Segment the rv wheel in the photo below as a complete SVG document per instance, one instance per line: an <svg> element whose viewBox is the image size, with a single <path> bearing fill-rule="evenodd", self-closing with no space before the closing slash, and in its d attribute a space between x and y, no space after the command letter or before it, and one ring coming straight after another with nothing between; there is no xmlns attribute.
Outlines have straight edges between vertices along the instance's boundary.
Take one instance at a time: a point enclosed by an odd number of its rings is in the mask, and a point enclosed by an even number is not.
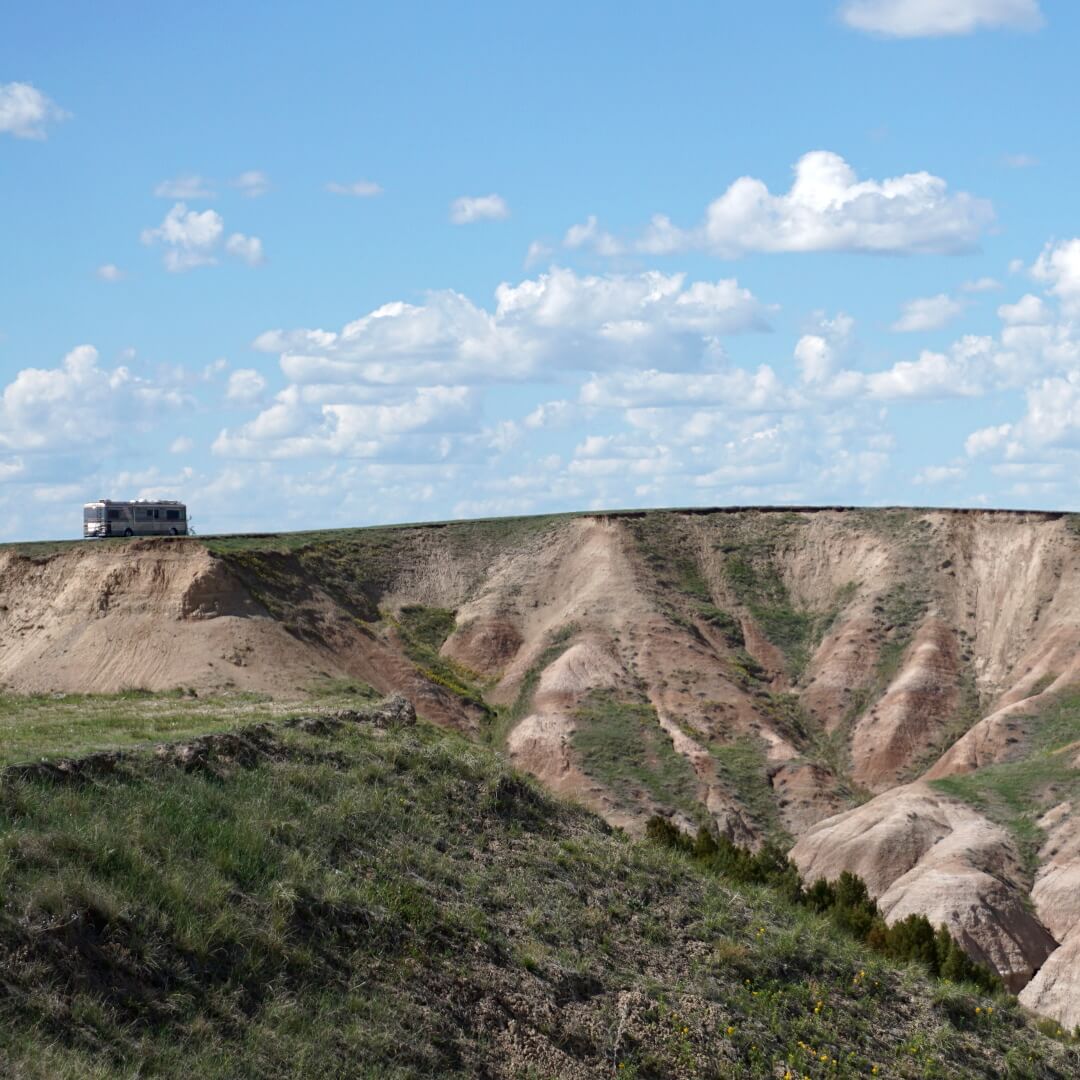
<svg viewBox="0 0 1080 1080"><path fill-rule="evenodd" d="M178 534L177 529L174 527L170 529L170 532L172 536L177 536Z"/></svg>
<svg viewBox="0 0 1080 1080"><path fill-rule="evenodd" d="M131 536L133 535L133 531L131 528L127 528L124 532L124 536Z"/></svg>

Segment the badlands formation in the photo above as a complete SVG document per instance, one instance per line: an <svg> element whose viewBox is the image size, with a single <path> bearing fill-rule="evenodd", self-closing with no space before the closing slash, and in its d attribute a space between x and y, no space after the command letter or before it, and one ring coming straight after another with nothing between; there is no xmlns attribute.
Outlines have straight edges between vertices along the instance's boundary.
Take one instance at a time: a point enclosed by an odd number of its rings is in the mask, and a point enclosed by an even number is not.
<svg viewBox="0 0 1080 1080"><path fill-rule="evenodd" d="M294 696L326 681L361 680L384 692L401 691L429 720L501 746L517 766L634 832L658 812L689 829L705 818L740 844L784 843L807 880L853 870L865 879L890 922L916 911L947 925L972 956L994 968L1027 1005L1071 1028L1080 1023L1080 520L1063 514L977 511L746 510L595 514L258 538L123 542L0 552L0 682L10 692L236 688Z"/></svg>

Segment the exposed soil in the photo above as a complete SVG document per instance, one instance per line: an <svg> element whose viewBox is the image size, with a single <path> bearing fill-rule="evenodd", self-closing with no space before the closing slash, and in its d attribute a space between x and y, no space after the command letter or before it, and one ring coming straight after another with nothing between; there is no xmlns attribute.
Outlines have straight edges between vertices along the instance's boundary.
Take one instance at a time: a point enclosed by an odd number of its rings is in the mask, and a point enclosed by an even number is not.
<svg viewBox="0 0 1080 1080"><path fill-rule="evenodd" d="M794 856L806 875L863 874L891 920L917 910L947 924L979 959L992 964L1031 1003L1068 1023L1080 1020L1076 896L1079 827L1067 798L1057 817L1040 822L1033 864L1005 822L931 784L1025 759L1039 742L1041 715L1068 688L1080 683L1080 536L1065 514L840 509L638 513L362 531L294 547L274 539L208 545L197 540L83 546L36 559L0 550L0 680L12 692L242 688L275 694L310 689L329 680L361 679L380 691L404 693L432 721L504 745L515 764L615 823L638 832L652 813L667 813L689 830L704 818L741 843L795 839ZM584 758L576 744L585 702L631 707L643 730L632 780ZM444 640L420 641L402 619L402 610L446 611L452 628ZM664 763L648 748L662 737L685 763L677 800L660 779ZM612 725L611 755L619 754L631 712Z"/></svg>

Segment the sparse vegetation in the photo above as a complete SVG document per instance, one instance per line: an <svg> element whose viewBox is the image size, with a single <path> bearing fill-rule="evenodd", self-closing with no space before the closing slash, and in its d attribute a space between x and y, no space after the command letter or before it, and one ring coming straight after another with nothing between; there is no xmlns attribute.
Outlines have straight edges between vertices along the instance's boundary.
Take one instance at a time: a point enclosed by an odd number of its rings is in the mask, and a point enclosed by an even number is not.
<svg viewBox="0 0 1080 1080"><path fill-rule="evenodd" d="M782 826L768 776L765 746L760 738L747 735L726 743L710 742L707 747L716 764L718 774L735 797L739 806L746 809L757 826L776 843L790 842L790 838Z"/></svg>
<svg viewBox="0 0 1080 1080"><path fill-rule="evenodd" d="M578 722L571 742L585 772L603 782L615 796L632 805L644 796L661 809L681 811L692 817L698 813L697 780L692 767L673 747L670 736L661 727L654 708L646 702L623 699L611 693L597 690L589 694L575 714Z"/></svg>
<svg viewBox="0 0 1080 1080"><path fill-rule="evenodd" d="M402 606L399 616L401 626L410 639L437 653L453 631L456 619L456 612L447 609L426 607L417 604Z"/></svg>
<svg viewBox="0 0 1080 1080"><path fill-rule="evenodd" d="M518 723L527 716L532 704L533 696L543 671L568 649L578 629L572 623L557 630L549 639L548 643L539 657L528 669L513 703L508 707L497 710L494 720L485 730L486 739L491 745L501 748L509 734Z"/></svg>
<svg viewBox="0 0 1080 1080"><path fill-rule="evenodd" d="M1073 762L1076 752L1075 744L1080 738L1080 690L1073 688L1055 697L1040 714L1025 721L1030 734L1020 760L985 766L975 771L933 781L940 791L970 804L992 820L1007 827L1016 841L1029 875L1033 876L1038 860L1038 850L1045 838L1037 820L1052 806L1080 795L1080 773Z"/></svg>
<svg viewBox="0 0 1080 1080"><path fill-rule="evenodd" d="M409 604L403 608L398 618L387 615L386 620L396 628L403 642L406 655L415 663L420 674L429 681L451 692L482 714L488 723L497 715L484 698L479 676L462 665L440 654L439 650L454 626L455 612Z"/></svg>
<svg viewBox="0 0 1080 1080"><path fill-rule="evenodd" d="M834 608L824 612L813 612L797 608L792 601L787 587L774 562L774 543L779 542L777 537L771 544L760 541L753 545L727 544L724 548L724 571L727 582L736 599L749 611L767 639L784 653L790 673L797 678L806 666L812 652L834 621L840 608L850 600L856 586L848 585L839 591Z"/></svg>

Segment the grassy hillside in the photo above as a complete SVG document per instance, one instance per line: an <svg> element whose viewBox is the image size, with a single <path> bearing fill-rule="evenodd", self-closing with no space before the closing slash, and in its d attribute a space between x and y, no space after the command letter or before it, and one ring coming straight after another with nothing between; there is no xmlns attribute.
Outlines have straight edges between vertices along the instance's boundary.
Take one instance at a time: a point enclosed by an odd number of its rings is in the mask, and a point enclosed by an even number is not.
<svg viewBox="0 0 1080 1080"><path fill-rule="evenodd" d="M553 801L481 747L390 712L371 710L328 718L279 720L162 751L100 756L61 774L44 769L8 769L0 782L0 1076L25 1077L642 1077L1073 1077L1080 1069L1078 1052L1038 1035L1009 999L993 1000L885 963L808 911L789 906L769 890L733 886L675 852L626 838L586 812Z"/></svg>

